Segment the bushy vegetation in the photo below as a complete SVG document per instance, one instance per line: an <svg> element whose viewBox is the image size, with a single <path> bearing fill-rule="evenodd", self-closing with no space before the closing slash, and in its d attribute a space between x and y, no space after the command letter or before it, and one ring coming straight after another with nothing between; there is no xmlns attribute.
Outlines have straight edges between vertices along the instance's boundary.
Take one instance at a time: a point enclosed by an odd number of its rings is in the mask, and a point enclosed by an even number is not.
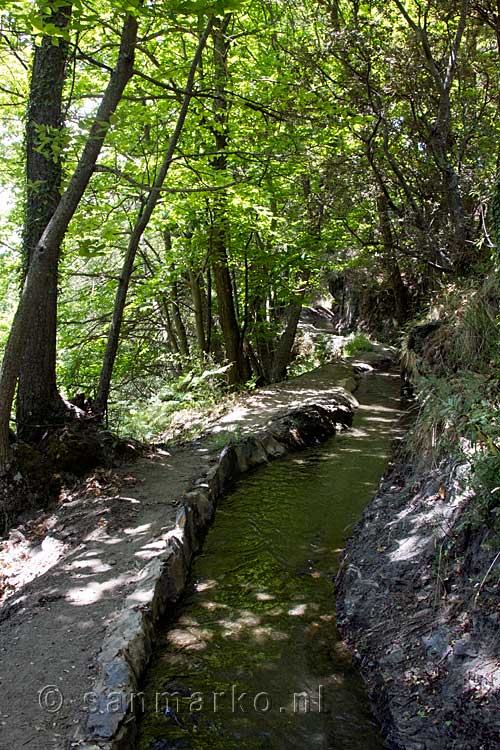
<svg viewBox="0 0 500 750"><path fill-rule="evenodd" d="M132 437L142 441L166 442L170 440L191 439L203 431L214 416L229 410L241 393L249 392L257 386L255 376L236 389L229 389L224 378L227 366L219 366L215 363L207 361L205 365L194 359L181 363L184 374L174 378L170 376L166 383L159 378L150 378L147 384L148 390L138 393L136 389L137 382L128 387L124 384L121 398L111 402L109 412L110 427L120 435ZM341 354L336 338L329 334L298 335L289 370L289 378L297 377L325 364L337 360ZM220 438L222 446L235 436L223 433Z"/></svg>
<svg viewBox="0 0 500 750"><path fill-rule="evenodd" d="M341 353L334 337L330 334L317 334L313 335L307 334L298 337L295 348L294 354L294 358L289 368L289 373L290 377L297 377L316 368L338 359Z"/></svg>
<svg viewBox="0 0 500 750"><path fill-rule="evenodd" d="M122 401L113 402L110 409L110 424L119 434L131 436L143 441L167 442L172 438L184 439L193 437L205 427L207 418L224 397L226 408L233 402L223 378L226 367L193 368L188 373L159 387L158 391L145 398L134 398L129 392Z"/></svg>
<svg viewBox="0 0 500 750"><path fill-rule="evenodd" d="M372 351L373 345L367 335L362 332L356 332L347 342L343 348L344 354L347 356L353 356L359 353L364 352Z"/></svg>
<svg viewBox="0 0 500 750"><path fill-rule="evenodd" d="M412 359L406 356L406 362L411 361L414 369L413 375L417 390L418 414L410 436L409 446L413 458L422 465L436 465L449 456L459 462L468 462L470 469L466 476L467 486L474 490L475 499L470 505L466 518L473 526L486 525L500 533L500 331L499 319L500 293L497 274L493 274L477 289L448 289L433 312L444 322L426 340L420 353Z"/></svg>
<svg viewBox="0 0 500 750"><path fill-rule="evenodd" d="M345 330L359 329L388 338L433 297L445 278L455 282L486 262L498 223L488 205L498 208L497 155L500 78L495 10L483 3L306 1L123 3L116 0L70 4L18 0L1 11L0 70L0 136L3 148L0 176L0 350L5 346L5 367L0 368L0 474L8 470L12 451L8 427L15 409L17 437L35 443L47 428L67 418L62 398L85 392L95 407L91 417L149 439L162 431L173 413L209 405L225 392L219 378L203 374L224 367L224 380L235 388L283 380L293 360L292 374L319 364L331 355L327 348L292 357L301 308L329 286L332 319ZM460 347L488 358L480 310L474 310ZM358 332L346 348L347 355L370 350L371 344Z"/></svg>

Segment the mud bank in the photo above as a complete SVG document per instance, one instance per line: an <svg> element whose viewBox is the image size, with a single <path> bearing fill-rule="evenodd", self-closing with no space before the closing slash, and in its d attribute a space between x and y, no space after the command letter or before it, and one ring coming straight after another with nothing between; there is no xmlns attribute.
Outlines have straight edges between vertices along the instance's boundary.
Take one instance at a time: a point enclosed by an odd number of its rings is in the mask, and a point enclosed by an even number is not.
<svg viewBox="0 0 500 750"><path fill-rule="evenodd" d="M487 575L497 552L490 547L484 533L476 538L466 531L463 522L471 496L461 489L461 479L469 467L446 464L435 470L416 474L410 465L395 465L386 476L378 494L367 508L346 548L337 582L337 616L339 629L357 658L388 747L396 750L494 750L500 747L500 654L498 594L498 576Z"/></svg>

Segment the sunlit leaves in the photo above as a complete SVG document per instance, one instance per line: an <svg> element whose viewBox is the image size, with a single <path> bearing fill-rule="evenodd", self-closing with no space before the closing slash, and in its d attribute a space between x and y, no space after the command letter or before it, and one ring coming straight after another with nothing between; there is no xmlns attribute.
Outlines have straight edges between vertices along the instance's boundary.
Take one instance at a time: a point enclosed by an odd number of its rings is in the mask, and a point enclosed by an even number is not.
<svg viewBox="0 0 500 750"><path fill-rule="evenodd" d="M210 0L172 0L169 4L170 12L173 14L198 15L223 15L228 12L235 11L241 8L246 0L215 0L211 3Z"/></svg>
<svg viewBox="0 0 500 750"><path fill-rule="evenodd" d="M178 114L188 66L205 16L231 14L226 34L228 49L226 170L217 169L214 136L220 125L214 115L213 46L207 45L184 130L159 205L143 238L127 305L125 330L117 373L126 381L128 369L158 372L165 364L165 333L158 315L159 304L170 300L174 284L180 288L182 313L191 332L194 326L188 274L197 274L206 286L213 206L224 204L229 262L241 317L247 305L264 298L267 318L261 329L274 336L279 327L276 311L286 308L306 271L315 281L343 268L360 266L381 275L385 258L380 243L376 198L382 185L389 197L396 250L405 278L424 274L425 266L411 254L421 249L422 236L416 231L414 202L433 231L434 244L445 243L439 225L444 208L430 135L435 122L439 92L416 33L394 2L341 0L338 22L332 21L330 4L295 0L250 3L245 0L170 0L161 4L150 0L75 0L69 30L59 33L49 12L64 7L64 0L36 4L19 0L0 15L11 45L0 48L0 123L5 156L0 166L0 184L17 187L19 213L22 205L22 124L32 43L43 35L70 41L72 53L66 89L67 127L54 147L48 133L39 132L39 149L55 148L54 157L64 156L66 175L72 172L116 56L119 30L125 13L137 14L140 30L135 74L113 119L96 173L74 219L64 247L61 303L61 375L74 386L80 374L86 386L93 382L102 354L102 343L127 239L155 177ZM468 211L473 215L480 195L483 201L493 177L498 136L498 63L494 37L471 18L451 95L450 161L456 166ZM403 8L418 22L420 8L428 8L428 39L440 72L446 71L450 41L457 26L456 4L404 1ZM309 204L303 189L303 177L310 181ZM217 298L210 299L217 326ZM64 321L84 320L78 330ZM165 230L172 234L169 248L164 245Z"/></svg>

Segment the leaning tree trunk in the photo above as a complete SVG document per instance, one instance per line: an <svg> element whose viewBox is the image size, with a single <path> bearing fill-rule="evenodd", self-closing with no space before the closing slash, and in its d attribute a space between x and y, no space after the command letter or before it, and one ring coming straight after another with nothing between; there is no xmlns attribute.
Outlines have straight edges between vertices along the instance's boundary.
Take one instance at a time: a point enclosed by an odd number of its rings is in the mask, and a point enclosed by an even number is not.
<svg viewBox="0 0 500 750"><path fill-rule="evenodd" d="M496 247L497 258L500 259L500 173L497 177L493 190L491 202L492 208L493 229Z"/></svg>
<svg viewBox="0 0 500 750"><path fill-rule="evenodd" d="M181 354L185 357L189 357L190 353L189 344L185 325L182 316L180 306L178 285L178 281L172 281L172 316L179 343Z"/></svg>
<svg viewBox="0 0 500 750"><path fill-rule="evenodd" d="M275 351L271 373L271 382L277 382L283 379L286 375L291 356L304 299L311 274L310 270L306 268L302 274L302 288L296 297L289 305L286 325ZM308 230L311 240L316 248L320 247L323 216L323 203L321 198L312 192L309 174L303 174L301 179L303 195L308 215Z"/></svg>
<svg viewBox="0 0 500 750"><path fill-rule="evenodd" d="M133 16L127 16L122 30L118 59L99 107L80 159L67 187L58 204L33 253L5 349L0 372L0 474L7 470L10 458L9 425L15 391L29 332L36 324L39 309L43 306L46 288L64 236L92 175L110 124L110 119L115 111L126 85L133 73L134 55L137 36L137 21Z"/></svg>
<svg viewBox="0 0 500 750"><path fill-rule="evenodd" d="M285 378L290 360L300 316L302 308L303 293L299 301L291 303L288 309L288 313L286 325L278 343L274 356L270 380L272 382L279 382Z"/></svg>
<svg viewBox="0 0 500 750"><path fill-rule="evenodd" d="M255 322L254 336L256 356L258 363L257 367L253 362L253 369L257 372L264 378L266 382L271 382L272 378L272 369L275 350L272 339L269 333L268 298L263 299L255 299L253 303L253 315Z"/></svg>
<svg viewBox="0 0 500 750"><path fill-rule="evenodd" d="M172 281L172 320L176 333L180 352L182 356L188 358L190 354L189 344L186 329L182 317L180 306L178 284L177 280ZM163 235L166 253L166 257L170 256L172 248L172 239L170 230L165 230Z"/></svg>
<svg viewBox="0 0 500 750"><path fill-rule="evenodd" d="M212 277L210 267L207 267L207 279L205 300L205 304L204 308L206 316L206 334L205 351L208 356L212 350L213 313L212 294ZM200 288L203 294L203 288L200 285Z"/></svg>
<svg viewBox="0 0 500 750"><path fill-rule="evenodd" d="M194 56L191 63L182 103L175 128L170 138L166 152L153 186L150 191L145 205L131 232L123 266L115 298L112 320L103 361L95 404L96 413L103 417L107 411L112 375L117 354L127 294L134 267L135 260L140 241L161 195L161 190L172 161L187 115L192 97L196 72L201 60L204 49L212 28L212 20L210 18L200 39Z"/></svg>
<svg viewBox="0 0 500 750"><path fill-rule="evenodd" d="M430 148L441 178L444 202L451 229L450 244L452 264L459 270L464 269L471 261L471 244L469 243L470 223L464 208L459 176L453 164L451 155L454 138L452 129L451 96L456 77L458 60L470 11L470 0L459 0L460 13L454 37L451 41L448 56L444 63L433 55L426 25L421 25L421 20L415 21L408 12L406 5L402 0L394 0L407 23L414 32L421 48L423 58L434 83L437 105L435 117L428 125L427 144Z"/></svg>
<svg viewBox="0 0 500 750"><path fill-rule="evenodd" d="M26 273L40 238L59 203L62 172L61 136L63 125L62 100L69 44L59 36L56 45L52 36L44 36L41 45L35 48L32 68L26 120L26 203L23 242L23 254ZM52 421L65 411L56 386L56 348L58 269L59 253L55 253L47 263L45 294L32 325L26 333L25 349L20 368L17 398L17 433L19 438L30 441L39 438L47 422ZM73 7L69 4L46 13L45 20L61 30L67 29Z"/></svg>
<svg viewBox="0 0 500 750"><path fill-rule="evenodd" d="M227 360L230 365L228 376L230 385L235 385L245 382L248 377L248 373L244 358L239 327L234 303L232 281L228 266L228 260L226 246L226 232L225 219L222 215L222 208L215 220L219 223L212 228L211 237L211 252L213 273L217 298L217 307Z"/></svg>
<svg viewBox="0 0 500 750"><path fill-rule="evenodd" d="M174 354L179 355L180 353L180 348L172 322L168 302L164 298L162 301L162 311L165 325L171 350Z"/></svg>

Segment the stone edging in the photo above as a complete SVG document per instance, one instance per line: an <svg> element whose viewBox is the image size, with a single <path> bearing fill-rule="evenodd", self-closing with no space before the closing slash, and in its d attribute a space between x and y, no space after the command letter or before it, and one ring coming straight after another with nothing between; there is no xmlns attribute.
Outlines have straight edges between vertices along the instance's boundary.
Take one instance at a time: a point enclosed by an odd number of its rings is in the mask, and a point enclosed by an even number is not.
<svg viewBox="0 0 500 750"><path fill-rule="evenodd" d="M108 630L97 658L97 676L93 691L92 711L86 715L69 744L70 750L130 750L135 747L136 727L133 699L152 652L155 627L167 608L177 602L183 591L193 556L200 548L201 542L214 516L217 500L233 481L250 469L282 456L288 451L299 450L324 441L335 433L338 427L351 425L356 401L351 393L340 392L336 402L312 404L296 409L271 422L265 433L247 437L224 448L208 471L194 482L191 490L181 497L175 526L160 539L164 549L142 569L133 592L126 598L123 608Z"/></svg>

